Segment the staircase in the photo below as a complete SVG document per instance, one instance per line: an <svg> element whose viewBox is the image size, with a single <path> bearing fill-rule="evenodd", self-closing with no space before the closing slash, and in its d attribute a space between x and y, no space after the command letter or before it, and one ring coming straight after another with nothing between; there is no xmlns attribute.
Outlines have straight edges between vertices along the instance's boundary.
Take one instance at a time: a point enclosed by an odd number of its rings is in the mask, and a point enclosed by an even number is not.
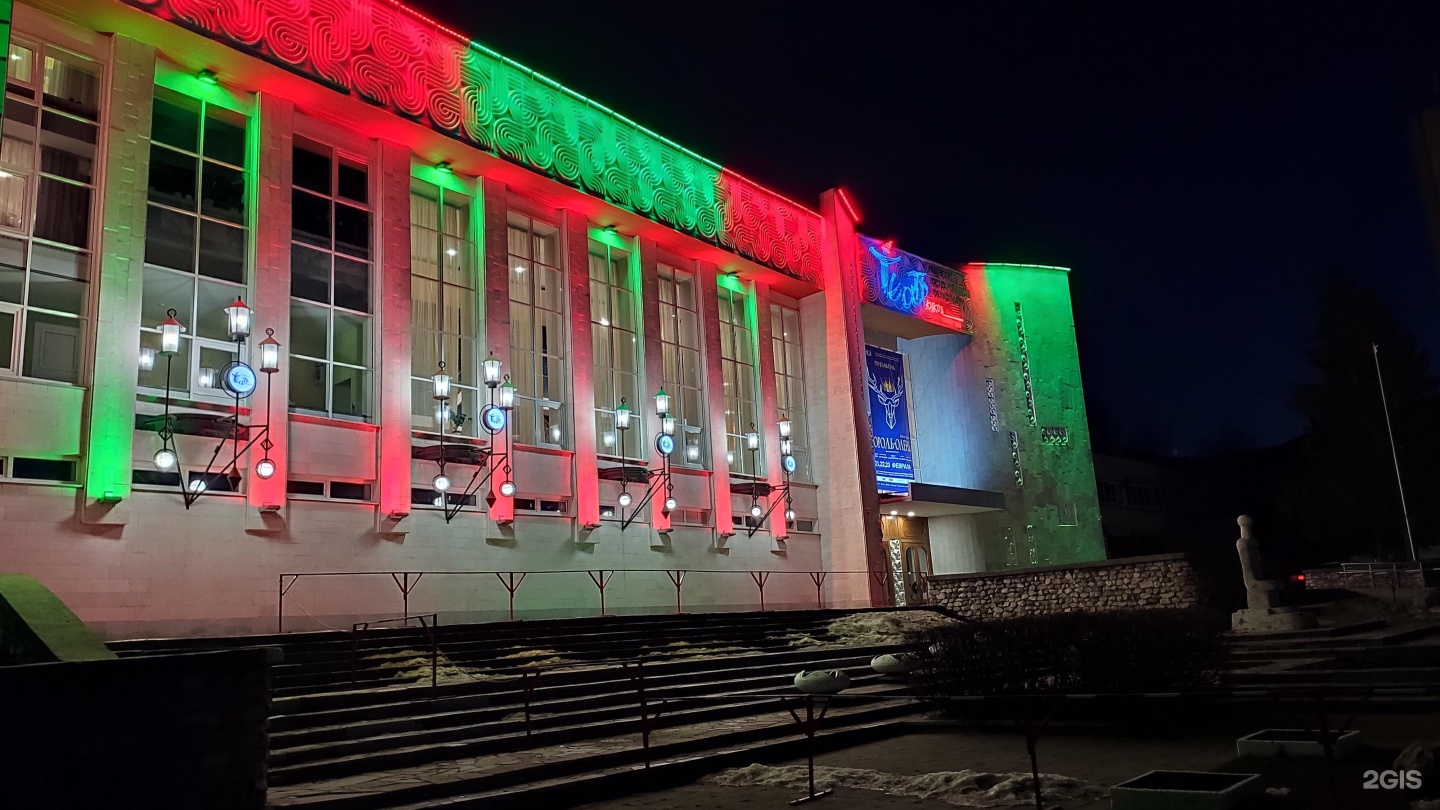
<svg viewBox="0 0 1440 810"><path fill-rule="evenodd" d="M868 666L872 656L897 649L894 643L849 646L828 635L830 621L857 611L790 611L765 613L625 617L440 627L433 632L436 675L432 686L431 636L419 627L372 629L358 636L336 632L216 639L131 641L110 645L121 657L227 646L279 646L285 662L273 668L269 800L274 807L379 808L520 804L542 795L554 802L653 764L655 775L705 756L711 764L754 761L755 748L799 741L802 733L779 696L790 696L802 719L806 712L791 679L801 669L843 669L853 678L845 699L833 701L822 726L825 737L881 734L890 721L915 710L905 701L881 699L904 691L902 682L875 675Z"/></svg>
<svg viewBox="0 0 1440 810"><path fill-rule="evenodd" d="M1394 625L1380 619L1293 632L1231 636L1231 669L1225 680L1230 687L1262 689L1383 689L1399 696L1408 691L1440 689L1440 625Z"/></svg>

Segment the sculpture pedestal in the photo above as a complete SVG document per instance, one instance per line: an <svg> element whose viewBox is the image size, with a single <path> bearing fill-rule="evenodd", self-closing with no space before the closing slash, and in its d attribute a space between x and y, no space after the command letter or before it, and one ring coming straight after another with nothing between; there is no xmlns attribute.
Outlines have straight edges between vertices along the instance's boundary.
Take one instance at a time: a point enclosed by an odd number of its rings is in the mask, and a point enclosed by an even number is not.
<svg viewBox="0 0 1440 810"><path fill-rule="evenodd" d="M1232 613L1232 631L1238 633L1278 632L1311 629L1318 626L1317 617L1290 607L1273 607L1275 608L1242 609Z"/></svg>

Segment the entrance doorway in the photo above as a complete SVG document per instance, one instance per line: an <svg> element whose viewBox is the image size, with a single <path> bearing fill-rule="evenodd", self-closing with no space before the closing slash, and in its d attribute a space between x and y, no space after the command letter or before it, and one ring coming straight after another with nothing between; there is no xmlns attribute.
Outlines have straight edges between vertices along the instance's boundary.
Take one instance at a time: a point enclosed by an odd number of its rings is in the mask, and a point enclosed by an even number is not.
<svg viewBox="0 0 1440 810"><path fill-rule="evenodd" d="M908 517L888 516L883 519L883 540L890 567L892 598L896 606L910 606L924 604L928 601L927 578L932 572L927 520L922 517Z"/></svg>

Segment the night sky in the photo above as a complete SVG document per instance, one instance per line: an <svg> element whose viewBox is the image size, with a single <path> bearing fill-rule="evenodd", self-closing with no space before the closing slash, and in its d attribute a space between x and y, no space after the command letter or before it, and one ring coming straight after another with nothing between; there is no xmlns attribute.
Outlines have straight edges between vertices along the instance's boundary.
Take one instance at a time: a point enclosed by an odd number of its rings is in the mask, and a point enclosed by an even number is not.
<svg viewBox="0 0 1440 810"><path fill-rule="evenodd" d="M1289 439L1304 427L1288 405L1290 387L1307 373L1302 348L1313 325L1317 287L1327 267L1342 263L1391 301L1434 356L1440 353L1440 278L1428 238L1407 136L1408 121L1421 107L1439 103L1440 3L1219 3L1191 5L1187 14L1168 3L950 3L879 2L862 17L845 15L848 4L631 2L615 4L412 2L415 7L696 151L798 200L816 202L821 191L840 184L853 193L865 217L860 230L940 262L1005 261L1071 266L1082 366L1092 415L1165 452L1194 453L1222 436L1267 444Z"/></svg>

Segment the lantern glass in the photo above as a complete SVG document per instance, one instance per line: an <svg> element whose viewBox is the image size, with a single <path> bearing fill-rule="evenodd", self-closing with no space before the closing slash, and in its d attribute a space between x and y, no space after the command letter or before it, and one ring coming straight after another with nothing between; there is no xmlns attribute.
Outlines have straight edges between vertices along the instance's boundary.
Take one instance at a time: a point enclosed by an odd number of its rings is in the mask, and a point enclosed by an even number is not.
<svg viewBox="0 0 1440 810"><path fill-rule="evenodd" d="M783 439L788 439L791 437L792 423L790 419L783 419L778 422L779 437Z"/></svg>
<svg viewBox="0 0 1440 810"><path fill-rule="evenodd" d="M256 475L263 480L267 480L271 478L277 470L274 462L268 458L262 458L255 466Z"/></svg>
<svg viewBox="0 0 1440 810"><path fill-rule="evenodd" d="M759 449L760 441L758 432L751 431L745 434L747 449L754 451Z"/></svg>
<svg viewBox="0 0 1440 810"><path fill-rule="evenodd" d="M796 517L796 512L792 509L787 509L785 513L785 519L788 521L794 521Z"/></svg>
<svg viewBox="0 0 1440 810"><path fill-rule="evenodd" d="M627 492L621 492L617 500L618 504L622 507L629 507L633 501L633 497Z"/></svg>
<svg viewBox="0 0 1440 810"><path fill-rule="evenodd" d="M502 496L507 497L513 497L516 492L516 485L511 481L508 480L501 483L499 490Z"/></svg>
<svg viewBox="0 0 1440 810"><path fill-rule="evenodd" d="M673 512L678 507L678 503L676 499L672 497L667 497L663 505L664 510L666 513Z"/></svg>
<svg viewBox="0 0 1440 810"><path fill-rule="evenodd" d="M749 511L751 516L757 518L761 517L763 513L762 507L757 503L753 503Z"/></svg>
<svg viewBox="0 0 1440 810"><path fill-rule="evenodd" d="M659 389L655 396L655 404L657 415L664 416L670 412L670 396L663 389Z"/></svg>
<svg viewBox="0 0 1440 810"><path fill-rule="evenodd" d="M667 415L661 418L661 429L663 434L667 436L674 436L676 428L676 419L672 416Z"/></svg>
<svg viewBox="0 0 1440 810"><path fill-rule="evenodd" d="M212 388L216 387L216 373L215 369L208 367L201 367L199 370L199 386L207 388Z"/></svg>
<svg viewBox="0 0 1440 810"><path fill-rule="evenodd" d="M700 458L700 447L698 443L692 442L687 444L686 451L686 459L690 462L698 462Z"/></svg>
<svg viewBox="0 0 1440 810"><path fill-rule="evenodd" d="M432 376L432 397L437 400L448 400L451 395L451 377L443 371Z"/></svg>
<svg viewBox="0 0 1440 810"><path fill-rule="evenodd" d="M447 402L441 401L436 401L435 416L436 424L443 433L445 427L451 416L451 409Z"/></svg>
<svg viewBox="0 0 1440 810"><path fill-rule="evenodd" d="M260 355L260 372L270 374L279 371L279 354L280 344L271 337L267 337L259 343Z"/></svg>
<svg viewBox="0 0 1440 810"><path fill-rule="evenodd" d="M508 411L514 409L516 388L509 380L507 375L505 382L498 389L498 406L503 410Z"/></svg>
<svg viewBox="0 0 1440 810"><path fill-rule="evenodd" d="M625 398L622 398L620 403L615 412L615 425L617 430L624 431L629 429L631 420L631 409L627 406Z"/></svg>
<svg viewBox="0 0 1440 810"><path fill-rule="evenodd" d="M482 363L484 381L487 386L493 388L500 384L501 378L501 372L502 362L491 353L487 357Z"/></svg>
<svg viewBox="0 0 1440 810"><path fill-rule="evenodd" d="M782 455L791 455L793 444L791 438L782 438L780 445Z"/></svg>
<svg viewBox="0 0 1440 810"><path fill-rule="evenodd" d="M228 329L230 340L239 341L246 339L251 331L251 309L239 297L224 310L227 316Z"/></svg>
<svg viewBox="0 0 1440 810"><path fill-rule="evenodd" d="M439 493L445 493L451 488L451 482L447 475L442 473L435 476L432 480L432 485L434 490Z"/></svg>
<svg viewBox="0 0 1440 810"><path fill-rule="evenodd" d="M174 310L171 310L171 314L159 327L161 335L161 353L167 355L173 355L179 352L180 336L184 329L183 325L174 317Z"/></svg>
<svg viewBox="0 0 1440 810"><path fill-rule="evenodd" d="M175 452L168 448L163 448L156 452L153 458L153 462L156 468L163 471L167 471L173 469L176 465L178 460Z"/></svg>
<svg viewBox="0 0 1440 810"><path fill-rule="evenodd" d="M147 347L141 347L139 355L139 366L142 371L150 371L154 368L156 356L156 352L153 348Z"/></svg>

